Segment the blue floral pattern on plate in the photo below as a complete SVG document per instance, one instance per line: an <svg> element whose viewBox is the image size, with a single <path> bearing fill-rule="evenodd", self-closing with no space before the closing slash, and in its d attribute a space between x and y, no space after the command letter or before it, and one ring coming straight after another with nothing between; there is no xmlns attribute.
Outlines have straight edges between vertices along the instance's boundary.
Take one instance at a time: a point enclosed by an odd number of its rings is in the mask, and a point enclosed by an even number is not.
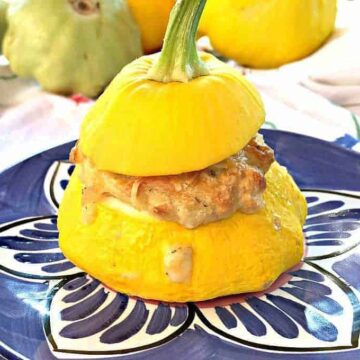
<svg viewBox="0 0 360 360"><path fill-rule="evenodd" d="M344 327L343 324L352 323L354 315L359 316L358 303L353 304L351 300L351 289L341 286L324 272L310 264L304 263L299 268L281 276L277 284L263 293L246 295L237 301L233 299L223 304L212 306L199 306L197 311L201 319L213 330L230 339L236 340L243 344L264 349L290 351L315 351L353 347L353 333L358 331L349 327Z"/></svg>
<svg viewBox="0 0 360 360"><path fill-rule="evenodd" d="M360 217L359 200L350 195L342 194L338 194L334 192L319 192L305 191L308 203L308 215L304 229L307 242L307 250L306 259L309 260L321 259L333 256L349 250L359 245L360 241Z"/></svg>
<svg viewBox="0 0 360 360"><path fill-rule="evenodd" d="M292 358L311 359L319 352L323 359L345 359L343 350L357 349L360 326L360 274L360 254L358 250L360 239L360 198L354 184L347 186L348 181L338 180L338 186L332 186L332 179L327 186L323 175L314 174L308 184L305 179L314 169L302 158L295 165L305 164L303 168L287 165L304 190L309 206L309 214L304 228L307 244L307 252L303 263L285 273L268 289L261 293L247 294L198 303L168 304L134 298L112 291L74 266L64 257L59 248L56 221L57 208L74 167L63 158L71 146L67 145L47 152L18 166L16 173L45 158L47 166L38 165L32 185L38 194L36 212L32 204L17 211L10 206L0 206L0 210L7 210L0 217L6 220L0 227L0 286L3 290L0 294L3 311L0 310L0 320L9 325L13 316L28 320L35 315L36 338L24 323L16 323L16 330L28 343L15 342L17 335L0 330L0 354L12 359L23 353L26 358L50 359L77 356L85 359L94 356L111 356L129 359L136 358L166 359L170 357L206 359L210 357L221 358L228 354L228 358L237 358L243 354L256 359L288 359L286 353L292 352ZM266 140L276 149L279 160L291 158L295 150L311 142L315 146L331 150L339 157L353 159L354 154L317 140L280 132L265 131ZM17 185L11 179L15 176L11 169L0 177L0 190ZM193 346L197 349L196 357L190 357ZM162 351L167 348L173 352Z"/></svg>
<svg viewBox="0 0 360 360"><path fill-rule="evenodd" d="M93 344L91 352L99 354L119 353L130 352L158 345L171 339L180 334L190 325L193 315L188 306L180 304L174 305L163 303L151 302L129 297L123 294L117 293L105 287L96 280L86 274L64 282L53 289L54 294L50 306L50 315L47 319L47 326L51 331L52 340L54 348L76 353L89 352L89 343Z"/></svg>
<svg viewBox="0 0 360 360"><path fill-rule="evenodd" d="M14 274L30 278L51 279L59 278L81 272L72 263L65 258L58 246L58 234L56 220L56 216L46 216L19 220L7 225L0 227L0 245L1 267Z"/></svg>

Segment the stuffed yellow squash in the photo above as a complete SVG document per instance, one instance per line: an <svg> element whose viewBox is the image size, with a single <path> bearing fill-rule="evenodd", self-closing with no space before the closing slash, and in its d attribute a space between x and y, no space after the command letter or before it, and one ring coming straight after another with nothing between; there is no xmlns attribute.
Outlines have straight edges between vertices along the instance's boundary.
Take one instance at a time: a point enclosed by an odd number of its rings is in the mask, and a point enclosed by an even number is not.
<svg viewBox="0 0 360 360"><path fill-rule="evenodd" d="M256 89L238 72L209 55L196 52L195 39L198 25L206 0L179 0L172 11L162 53L140 58L123 69L92 108L82 125L80 139L69 158L77 164L59 210L60 245L65 255L75 264L114 290L146 298L178 302L204 300L230 294L261 290L271 285L282 272L292 267L301 260L304 249L302 227L306 214L306 201L286 170L275 162L273 152L257 133L265 117L262 101Z"/></svg>

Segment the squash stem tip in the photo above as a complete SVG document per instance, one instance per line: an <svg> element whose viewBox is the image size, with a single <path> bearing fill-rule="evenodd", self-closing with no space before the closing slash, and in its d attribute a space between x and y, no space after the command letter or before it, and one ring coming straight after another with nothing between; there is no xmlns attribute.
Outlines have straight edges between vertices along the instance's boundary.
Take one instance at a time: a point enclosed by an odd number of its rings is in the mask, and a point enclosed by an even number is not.
<svg viewBox="0 0 360 360"><path fill-rule="evenodd" d="M207 0L177 0L177 1L171 13L169 22L165 36L163 48L159 57L149 71L149 79L165 83L172 82L187 82L197 77L205 75L209 73L205 65L199 57L196 47L196 36L201 16Z"/></svg>

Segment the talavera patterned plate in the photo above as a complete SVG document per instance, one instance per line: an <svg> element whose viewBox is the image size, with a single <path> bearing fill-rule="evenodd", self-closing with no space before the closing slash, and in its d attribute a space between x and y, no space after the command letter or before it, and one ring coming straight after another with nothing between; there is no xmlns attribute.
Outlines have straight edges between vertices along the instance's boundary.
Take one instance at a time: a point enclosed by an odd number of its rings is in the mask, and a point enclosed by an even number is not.
<svg viewBox="0 0 360 360"><path fill-rule="evenodd" d="M72 144L66 144L31 158L0 174L0 358L41 360L66 359L149 359L156 360L179 359L193 359L310 360L360 360L359 338L360 321L360 155L326 142L285 132L264 130L266 141L275 149L278 161L289 169L306 196L309 206L309 213L304 230L307 241L307 253L303 262L280 277L272 287L265 292L224 298L206 302L178 305L144 301L111 291L66 260L58 247L56 217L58 206L74 167L66 161Z"/></svg>

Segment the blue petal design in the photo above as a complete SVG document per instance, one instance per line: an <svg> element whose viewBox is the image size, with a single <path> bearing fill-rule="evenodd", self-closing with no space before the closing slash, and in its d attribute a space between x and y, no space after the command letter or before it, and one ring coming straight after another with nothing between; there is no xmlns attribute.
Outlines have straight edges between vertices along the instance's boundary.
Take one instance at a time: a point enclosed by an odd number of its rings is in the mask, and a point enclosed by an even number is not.
<svg viewBox="0 0 360 360"><path fill-rule="evenodd" d="M68 180L61 180L60 183L61 188L64 190L65 190L69 182Z"/></svg>
<svg viewBox="0 0 360 360"><path fill-rule="evenodd" d="M306 197L306 200L308 204L310 204L319 200L319 198L315 196L308 196L310 197Z"/></svg>
<svg viewBox="0 0 360 360"><path fill-rule="evenodd" d="M360 220L360 209L350 209L342 211L336 213L332 213L321 215L315 216L307 219L306 221L306 225L315 224L321 224L338 222L342 222L352 220Z"/></svg>
<svg viewBox="0 0 360 360"><path fill-rule="evenodd" d="M269 300L292 318L305 329L305 330L316 338L323 341L330 342L336 341L338 333L337 328L320 314L308 308L303 305L289 299L279 296L269 294L265 297Z"/></svg>
<svg viewBox="0 0 360 360"><path fill-rule="evenodd" d="M343 245L344 242L340 240L320 240L322 241L317 241L307 242L307 245L310 246L339 246Z"/></svg>
<svg viewBox="0 0 360 360"><path fill-rule="evenodd" d="M58 239L58 235L59 235L57 231L45 231L33 229L22 229L24 230L20 230L20 234L26 237L34 238L39 240L44 239L46 240L51 239Z"/></svg>
<svg viewBox="0 0 360 360"><path fill-rule="evenodd" d="M103 288L97 292L83 301L67 308L63 309L60 313L62 320L71 321L75 321L80 320L92 314L104 303L108 296L105 292Z"/></svg>
<svg viewBox="0 0 360 360"><path fill-rule="evenodd" d="M308 239L306 240L324 239L345 239L350 237L352 236L348 233L344 232L328 232L326 233L318 234L305 237Z"/></svg>
<svg viewBox="0 0 360 360"><path fill-rule="evenodd" d="M67 171L69 176L71 176L75 168L75 167L76 166L73 165L69 166L69 167Z"/></svg>
<svg viewBox="0 0 360 360"><path fill-rule="evenodd" d="M71 280L63 286L63 290L64 289L68 291L72 291L77 289L87 283L89 280L87 277L83 276L84 277L73 278L75 279Z"/></svg>
<svg viewBox="0 0 360 360"><path fill-rule="evenodd" d="M332 293L331 289L327 286L326 285L311 281L303 280L290 280L287 284L292 285L317 294L322 295L329 295Z"/></svg>
<svg viewBox="0 0 360 360"><path fill-rule="evenodd" d="M24 263L30 263L34 264L43 263L49 263L57 261L64 260L65 258L63 254L61 253L19 253L14 256L14 258L18 261Z"/></svg>
<svg viewBox="0 0 360 360"><path fill-rule="evenodd" d="M64 256L58 246L58 234L56 217L51 216L47 217L43 217L24 219L19 220L2 228L0 235L0 258L4 258L7 270L20 276L33 278L46 279L56 278L57 279L63 275L73 275L81 272L68 260ZM26 263L26 266L21 265Z"/></svg>
<svg viewBox="0 0 360 360"><path fill-rule="evenodd" d="M315 308L327 314L336 315L340 315L343 311L343 307L339 303L327 296L319 294L315 292L307 291L303 289L292 287L282 287L281 289L306 303L310 304Z"/></svg>
<svg viewBox="0 0 360 360"><path fill-rule="evenodd" d="M228 310L224 307L215 307L215 311L217 315L227 329L231 329L236 327L237 325L237 321L234 315Z"/></svg>
<svg viewBox="0 0 360 360"><path fill-rule="evenodd" d="M337 201L333 200L335 201L329 201L323 202L319 204L311 206L308 209L308 215L312 215L337 209L343 206L344 206L345 203L342 201Z"/></svg>
<svg viewBox="0 0 360 360"><path fill-rule="evenodd" d="M41 230L54 231L58 231L56 224L56 222L54 223L55 222L50 223L52 224L46 223L38 222L40 223L35 223L34 226L37 229Z"/></svg>
<svg viewBox="0 0 360 360"><path fill-rule="evenodd" d="M308 247L307 260L318 260L331 257L332 256L347 251L360 243L359 239L360 227L360 209L353 206L358 203L360 208L360 203L355 197L349 195L321 193L313 192L318 199L308 210L308 216L304 227L304 231Z"/></svg>
<svg viewBox="0 0 360 360"><path fill-rule="evenodd" d="M286 315L281 311L275 307L268 303L258 298L253 297L247 300L247 302L253 309L256 312L264 319L268 322L271 327L280 335L285 338L292 339L298 337L299 333L298 329L295 323Z"/></svg>
<svg viewBox="0 0 360 360"><path fill-rule="evenodd" d="M78 290L67 295L62 300L66 303L71 303L76 302L83 299L91 293L98 287L100 283L96 280L92 280L91 282L83 286Z"/></svg>
<svg viewBox="0 0 360 360"><path fill-rule="evenodd" d="M349 303L341 302L342 296L336 299L331 297L333 290L338 289L345 290L339 285L331 282L332 278L330 274L326 277L322 274L321 269L314 264L306 262L302 264L303 268L289 273L293 275L293 279L286 284L270 293L264 294L259 297L253 296L247 299L245 304L238 303L213 309L199 308L200 319L215 332L248 346L260 347L266 349L277 349L286 351L286 349L298 350L302 348L307 349L303 341L303 329L313 337L314 344L313 349L331 348L323 342L326 342L344 341L344 334L348 335L347 342L351 341L351 325L348 331L338 330L338 326L348 318ZM250 315L251 320L255 321L255 330L261 329L261 332L252 330L245 319ZM266 335L270 327L274 330L271 339L267 336L260 340L260 336ZM235 322L230 315L235 315L245 326L239 326L239 322ZM337 342L332 347L340 346ZM360 267L360 254L359 256L359 269ZM214 322L214 312L216 317ZM341 337L337 334L341 333Z"/></svg>
<svg viewBox="0 0 360 360"><path fill-rule="evenodd" d="M184 306L177 306L176 305L174 314L170 322L170 325L175 327L180 325L180 324L184 323L188 315L188 308Z"/></svg>
<svg viewBox="0 0 360 360"><path fill-rule="evenodd" d="M120 323L112 327L103 333L100 338L100 342L107 344L112 344L121 342L126 340L133 336L140 331L146 322L148 317L149 312L146 308L144 301L138 300L134 308L128 317Z"/></svg>
<svg viewBox="0 0 360 360"><path fill-rule="evenodd" d="M49 273L53 273L53 274L68 270L76 267L71 263L68 261L63 261L65 262L61 262L43 266L41 269L45 272Z"/></svg>
<svg viewBox="0 0 360 360"><path fill-rule="evenodd" d="M360 254L353 254L352 255L344 259L334 263L331 268L341 277L359 291L360 291Z"/></svg>
<svg viewBox="0 0 360 360"><path fill-rule="evenodd" d="M171 310L169 306L165 304L160 303L154 312L152 317L148 325L146 332L147 334L152 335L160 333L165 330L168 326L170 322L171 318Z"/></svg>
<svg viewBox="0 0 360 360"><path fill-rule="evenodd" d="M30 251L43 250L58 249L58 241L41 241L41 242L16 236L6 236L4 237L0 237L0 247L3 248L15 250L25 250Z"/></svg>
<svg viewBox="0 0 360 360"><path fill-rule="evenodd" d="M360 227L360 223L352 222L339 222L337 223L331 223L319 225L309 226L305 228L305 232L315 231L324 232L328 232L337 231L335 232L342 231L351 231L356 230Z"/></svg>
<svg viewBox="0 0 360 360"><path fill-rule="evenodd" d="M117 294L113 301L106 307L94 315L83 320L78 321L70 324L65 327L60 331L60 335L66 338L77 339L90 336L95 334L105 329L111 324L118 319L126 308L128 303L128 297L121 294Z"/></svg>
<svg viewBox="0 0 360 360"><path fill-rule="evenodd" d="M294 276L305 279L310 280L317 282L324 282L325 280L324 276L321 274L313 271L301 269L299 270L290 272L288 273Z"/></svg>
<svg viewBox="0 0 360 360"><path fill-rule="evenodd" d="M235 303L237 304L232 304L230 307L231 309L250 334L251 334L258 337L266 335L267 332L266 327L255 315L243 306L241 304Z"/></svg>
<svg viewBox="0 0 360 360"><path fill-rule="evenodd" d="M81 351L88 351L89 341L91 345L91 352L99 354L106 354L132 351L134 347L144 348L157 346L170 340L182 333L193 321L195 313L193 308L186 305L173 305L166 303L155 304L135 299L108 289L87 275L69 280L65 280L53 289L49 312L50 316L44 327L51 328L54 341L54 349ZM98 284L94 291L94 285Z"/></svg>

